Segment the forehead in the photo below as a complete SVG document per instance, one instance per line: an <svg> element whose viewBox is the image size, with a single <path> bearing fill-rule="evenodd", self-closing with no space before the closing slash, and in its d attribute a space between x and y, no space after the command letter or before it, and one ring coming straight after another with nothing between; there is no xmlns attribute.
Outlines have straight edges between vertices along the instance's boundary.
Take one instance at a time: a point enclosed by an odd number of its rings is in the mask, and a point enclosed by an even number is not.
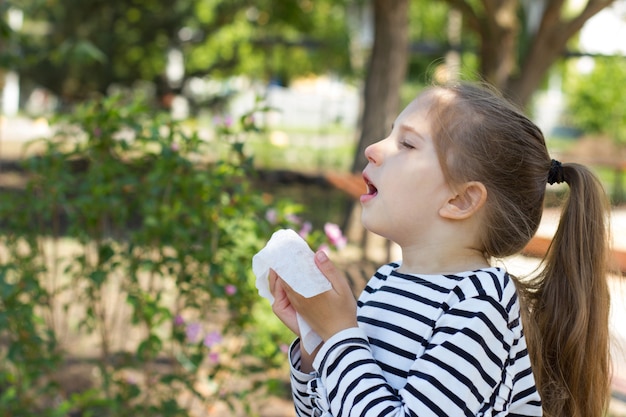
<svg viewBox="0 0 626 417"><path fill-rule="evenodd" d="M425 114L436 107L439 108L452 104L454 97L455 97L453 92L440 87L433 87L422 91L401 113L399 117L405 117L414 113L418 113Z"/></svg>
<svg viewBox="0 0 626 417"><path fill-rule="evenodd" d="M402 123L421 122L427 121L427 117L429 112L438 101L438 93L432 89L428 89L421 93L412 101L408 104L398 116L396 120L396 124Z"/></svg>

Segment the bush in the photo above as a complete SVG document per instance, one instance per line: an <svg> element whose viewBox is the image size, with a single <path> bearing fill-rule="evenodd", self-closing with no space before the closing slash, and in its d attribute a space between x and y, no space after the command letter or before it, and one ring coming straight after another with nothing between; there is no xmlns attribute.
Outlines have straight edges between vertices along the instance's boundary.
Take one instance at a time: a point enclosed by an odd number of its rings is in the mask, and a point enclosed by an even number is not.
<svg viewBox="0 0 626 417"><path fill-rule="evenodd" d="M626 109L621 92L615 86L626 82L626 64L621 56L598 58L594 60L593 70L586 74L575 74L569 77L567 88L568 94L568 116L575 127L591 134L603 134L613 138L616 144L622 146L626 144Z"/></svg>
<svg viewBox="0 0 626 417"><path fill-rule="evenodd" d="M294 219L300 208L288 201L277 201L254 190L252 159L245 155L242 138L259 132L252 119L244 116L236 135L232 126L222 128L216 140L206 141L162 115L152 115L143 104L112 97L84 104L71 115L58 120L55 137L44 140L46 151L23 162L29 179L26 190L0 202L3 233L0 238L0 408L8 415L28 415L169 416L188 415L194 404L205 407L213 401L233 399L257 388L259 384L230 389L223 384L235 374L278 367L284 362L285 330L273 324L267 306L259 305L250 265L251 259L276 227L296 227ZM74 359L92 366L87 383L69 390L61 376ZM319 244L320 234L311 234L311 244ZM259 323L254 314L268 316Z"/></svg>

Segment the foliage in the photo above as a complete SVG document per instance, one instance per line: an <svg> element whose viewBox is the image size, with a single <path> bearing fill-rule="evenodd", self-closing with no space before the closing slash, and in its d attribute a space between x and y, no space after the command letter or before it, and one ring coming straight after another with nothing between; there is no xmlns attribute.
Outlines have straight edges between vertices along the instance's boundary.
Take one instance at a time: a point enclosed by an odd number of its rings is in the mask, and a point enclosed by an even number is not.
<svg viewBox="0 0 626 417"><path fill-rule="evenodd" d="M606 58L595 58L593 69L587 73L578 73L568 75L568 116L574 126L586 132L602 134L611 137L618 143L626 144L626 107L620 89L615 87L626 82L626 63L623 57Z"/></svg>
<svg viewBox="0 0 626 417"><path fill-rule="evenodd" d="M13 3L25 11L25 24L17 39L22 58L15 63L23 77L41 85L68 101L83 100L93 92L106 93L111 85L131 86L139 80L156 83L159 95L181 90L182 83L167 83L166 70L168 49L179 49L185 54L186 77L209 77L216 78L247 74L266 81L277 79L287 82L291 77L331 69L336 72L349 72L348 39L345 24L344 1L325 0L313 2L308 0L265 0L261 1L239 0L178 0L173 2L161 0L103 1L57 0L20 0Z"/></svg>
<svg viewBox="0 0 626 417"><path fill-rule="evenodd" d="M18 43L22 59L17 69L23 77L39 84L67 100L84 99L94 92L104 93L110 85L115 83L130 85L137 80L156 80L159 74L164 73L167 48L172 45L185 17L193 13L191 1L180 0L172 4L157 0L109 1L84 2L79 0L20 0L13 3L24 11L25 19L23 28L19 33Z"/></svg>
<svg viewBox="0 0 626 417"><path fill-rule="evenodd" d="M345 1L273 0L231 2L220 0L203 0L196 3L197 21L193 23L193 29L202 35L200 40L185 47L189 57L188 64L190 73L208 72L213 75L252 74L259 78L287 83L295 76L327 71L348 72L348 35L346 25Z"/></svg>
<svg viewBox="0 0 626 417"><path fill-rule="evenodd" d="M55 137L44 140L45 152L24 162L29 178L26 190L0 202L3 233L0 237L0 406L6 415L62 416L70 412L104 416L187 416L194 405L207 406L218 400L232 401L261 388L260 383L250 384L249 375L252 369L267 371L284 362L286 336L282 326L273 325L267 306L259 305L250 265L252 255L260 249L274 228L297 227L313 247L325 241L322 231L310 231L298 217L299 207L286 200L277 201L254 190L252 159L244 151L244 138L260 133L249 114L237 126L224 127L215 141L209 142L162 115L150 114L142 103L111 97L86 103L58 122ZM61 380L70 359L82 360L95 369L86 386L70 389ZM244 382L235 390L224 384L239 375Z"/></svg>
<svg viewBox="0 0 626 417"><path fill-rule="evenodd" d="M422 86L430 83L435 65L443 64L448 42L447 30L449 7L443 2L433 2L429 0L410 0L409 37L419 48L417 53L411 53L409 57L409 66L407 76L410 84L418 83ZM465 44L466 48L470 46Z"/></svg>

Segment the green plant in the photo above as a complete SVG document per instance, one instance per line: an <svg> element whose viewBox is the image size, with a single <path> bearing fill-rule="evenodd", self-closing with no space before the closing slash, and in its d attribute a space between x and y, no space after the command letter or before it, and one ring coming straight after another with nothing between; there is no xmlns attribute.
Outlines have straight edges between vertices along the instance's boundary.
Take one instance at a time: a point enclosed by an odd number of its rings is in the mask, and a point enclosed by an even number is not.
<svg viewBox="0 0 626 417"><path fill-rule="evenodd" d="M626 65L620 57L596 59L592 70L584 74L574 74L568 78L568 113L574 126L588 133L595 133L604 134L610 137L618 144L626 143L626 109L621 94L613 87L626 81Z"/></svg>
<svg viewBox="0 0 626 417"><path fill-rule="evenodd" d="M225 387L225 381L239 377L245 382L250 372L281 366L287 337L282 327L254 316L267 313L259 303L250 266L251 259L277 227L307 227L296 217L301 207L286 200L278 201L253 189L253 160L243 152L247 135L262 133L249 116L243 116L238 127L219 129L216 141L203 141L192 131L162 115L152 113L141 102L128 102L120 97L109 97L84 104L56 122L56 136L44 140L45 152L23 162L29 178L26 190L0 202L3 231L0 239L0 404L7 415L66 415L69 411L101 416L183 416L196 406L204 407L219 400L232 402L263 385L258 383L236 390ZM71 357L94 367L88 386L68 388L61 379ZM316 247L327 238L319 231L311 231L306 238Z"/></svg>

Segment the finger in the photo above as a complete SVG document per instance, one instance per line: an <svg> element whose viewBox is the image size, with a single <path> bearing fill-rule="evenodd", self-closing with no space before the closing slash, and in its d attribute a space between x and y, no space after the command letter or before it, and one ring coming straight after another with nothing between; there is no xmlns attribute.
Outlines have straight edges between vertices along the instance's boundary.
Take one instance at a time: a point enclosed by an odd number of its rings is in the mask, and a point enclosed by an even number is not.
<svg viewBox="0 0 626 417"><path fill-rule="evenodd" d="M276 298L281 294L284 293L284 287L286 284L282 278L274 270L270 268L268 277L270 290L271 294Z"/></svg>
<svg viewBox="0 0 626 417"><path fill-rule="evenodd" d="M299 293L290 286L286 281L279 277L278 278L276 287L280 289L282 293L297 310L301 303L305 298Z"/></svg>
<svg viewBox="0 0 626 417"><path fill-rule="evenodd" d="M276 286L279 287L286 293L290 296L290 295L294 294L298 295L298 293L284 280L279 276L277 276L276 282L277 280Z"/></svg>
<svg viewBox="0 0 626 417"><path fill-rule="evenodd" d="M278 276L276 272L272 269L270 268L269 270L268 279L270 291L273 295L275 293Z"/></svg>
<svg viewBox="0 0 626 417"><path fill-rule="evenodd" d="M315 262L317 266L323 274L329 281L336 292L340 294L343 294L347 292L352 292L345 276L342 272L338 270L323 250L321 250L315 253Z"/></svg>

